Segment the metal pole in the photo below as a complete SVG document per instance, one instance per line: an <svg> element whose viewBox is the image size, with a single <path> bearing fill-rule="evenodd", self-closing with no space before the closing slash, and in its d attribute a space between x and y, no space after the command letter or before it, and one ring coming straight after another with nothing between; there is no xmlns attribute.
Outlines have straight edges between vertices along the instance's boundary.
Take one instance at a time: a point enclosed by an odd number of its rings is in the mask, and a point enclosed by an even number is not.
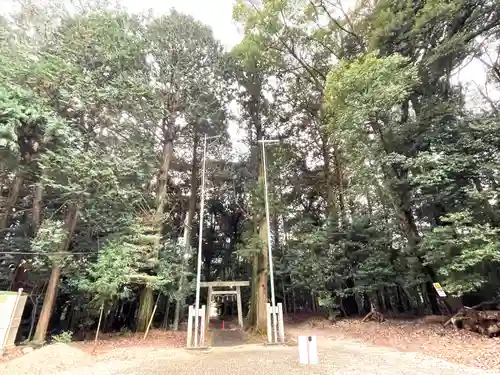
<svg viewBox="0 0 500 375"><path fill-rule="evenodd" d="M200 290L201 276L202 249L203 225L204 206L205 184L206 155L207 147L207 136L205 133L204 142L203 160L202 169L202 175L201 198L200 212L199 235L199 244L198 249L197 270L196 292L195 309L195 323L194 327L195 331L194 338L194 346L197 347L198 345L198 332L199 324L198 320L199 310Z"/></svg>
<svg viewBox="0 0 500 375"><path fill-rule="evenodd" d="M267 172L266 158L265 147L265 141L266 140L262 139L262 147L263 167L264 177L265 199L266 220L267 224L268 255L269 261L270 282L271 286L271 304L272 308L271 319L274 336L273 340L277 341L277 328L275 312L276 303L275 302L274 280L273 267L272 249L271 240L271 236L270 219L268 197Z"/></svg>

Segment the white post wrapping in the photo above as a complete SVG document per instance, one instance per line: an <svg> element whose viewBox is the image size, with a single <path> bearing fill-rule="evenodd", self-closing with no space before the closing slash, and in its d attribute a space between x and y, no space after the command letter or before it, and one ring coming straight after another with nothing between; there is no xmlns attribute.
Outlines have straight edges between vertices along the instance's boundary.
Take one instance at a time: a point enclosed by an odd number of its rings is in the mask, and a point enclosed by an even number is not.
<svg viewBox="0 0 500 375"><path fill-rule="evenodd" d="M199 235L199 244L198 249L197 270L196 289L195 312L195 316L198 317L199 315L200 288L201 276L202 248L203 238L203 228L204 206L205 184L206 157L207 145L207 137L205 133L204 142L203 160L202 169L202 176L201 197L200 212ZM195 348L198 343L198 320L196 317L195 322Z"/></svg>
<svg viewBox="0 0 500 375"><path fill-rule="evenodd" d="M284 323L283 318L283 307L282 303L278 303L277 305L278 311L278 334L280 342L283 343L285 342Z"/></svg>
<svg viewBox="0 0 500 375"><path fill-rule="evenodd" d="M205 332L205 325L206 309L206 305L202 305L200 311L200 316L196 318L196 320L200 319L200 336L199 347L203 347L204 346Z"/></svg>
<svg viewBox="0 0 500 375"><path fill-rule="evenodd" d="M273 313L271 316L272 322L271 320L272 327L274 334L274 338L277 339L277 326L274 313L276 305L275 300L274 281L273 266L272 249L272 245L270 222L270 218L268 196L267 173L266 157L265 146L265 141L266 140L262 139L262 147L263 169L264 177L265 199L266 220L267 228L268 255L270 280L271 294L271 304Z"/></svg>
<svg viewBox="0 0 500 375"><path fill-rule="evenodd" d="M239 286L236 287L237 295L237 303L238 321L239 325L242 330L243 328L243 317L242 308L241 291L241 287Z"/></svg>
<svg viewBox="0 0 500 375"><path fill-rule="evenodd" d="M192 335L193 331L192 326L193 328L193 322L194 310L192 305L190 305L188 309L188 318L187 337L187 342L186 346L187 348L191 348L192 346Z"/></svg>
<svg viewBox="0 0 500 375"><path fill-rule="evenodd" d="M283 314L283 310L282 303L278 303L274 309L269 303L266 304L267 316L267 335L269 343L278 343L279 340L283 344L285 341L284 327ZM272 328L271 321L276 321L277 330Z"/></svg>
<svg viewBox="0 0 500 375"><path fill-rule="evenodd" d="M189 307L188 320L187 337L187 341L186 348L199 347L204 347L205 331L205 323L206 307L204 304L198 311L198 315L196 315L196 309L191 304ZM198 326L200 330L199 335L197 335L195 330L195 340L193 344L193 321L195 322L194 327Z"/></svg>
<svg viewBox="0 0 500 375"><path fill-rule="evenodd" d="M271 323L271 319L270 314L272 314L271 311L271 307L269 303L266 304L267 318L267 334L268 342L271 343L273 342L272 331Z"/></svg>

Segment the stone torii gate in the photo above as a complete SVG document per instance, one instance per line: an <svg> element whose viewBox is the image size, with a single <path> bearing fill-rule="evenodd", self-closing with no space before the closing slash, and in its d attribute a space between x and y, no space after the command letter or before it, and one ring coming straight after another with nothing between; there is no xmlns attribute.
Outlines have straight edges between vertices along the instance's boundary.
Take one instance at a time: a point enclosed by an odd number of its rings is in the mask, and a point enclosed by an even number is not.
<svg viewBox="0 0 500 375"><path fill-rule="evenodd" d="M205 317L206 325L206 329L208 329L210 316L209 315L211 310L212 304L212 297L215 295L232 295L236 294L237 299L237 303L238 321L240 328L243 329L243 315L242 308L241 291L241 287L246 287L250 285L250 281L214 281L210 282L201 282L200 287L208 287L207 301L206 318ZM214 290L214 288L225 288L222 290Z"/></svg>

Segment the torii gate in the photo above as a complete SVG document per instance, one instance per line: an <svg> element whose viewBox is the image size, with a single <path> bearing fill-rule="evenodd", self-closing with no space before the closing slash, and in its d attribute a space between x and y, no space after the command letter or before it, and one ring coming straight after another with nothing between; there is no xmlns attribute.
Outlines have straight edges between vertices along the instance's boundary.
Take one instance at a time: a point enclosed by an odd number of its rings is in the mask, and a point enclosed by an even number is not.
<svg viewBox="0 0 500 375"><path fill-rule="evenodd" d="M243 329L243 315L242 308L241 291L241 287L246 287L250 285L250 281L214 281L210 282L201 282L200 287L208 287L206 316L205 320L206 324L206 329L208 329L210 320L210 313L212 305L212 296L217 295L232 295L236 294L237 299L237 303L238 321L240 328ZM214 290L214 288L226 288L223 290ZM233 288L237 288L235 290L229 288Z"/></svg>

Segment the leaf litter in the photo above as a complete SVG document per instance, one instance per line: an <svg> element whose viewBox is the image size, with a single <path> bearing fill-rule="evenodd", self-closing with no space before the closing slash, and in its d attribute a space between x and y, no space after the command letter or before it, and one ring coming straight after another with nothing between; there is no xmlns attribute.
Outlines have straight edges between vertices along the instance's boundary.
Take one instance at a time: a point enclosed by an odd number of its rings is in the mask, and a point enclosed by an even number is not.
<svg viewBox="0 0 500 375"><path fill-rule="evenodd" d="M441 319L431 319L427 317L423 319L402 320L390 319L381 323L370 321L362 323L360 319L341 319L329 328L314 330L314 334L325 336L331 339L356 341L391 348L403 352L416 352L463 365L494 371L500 371L500 337L491 338L475 333L464 330L457 331L450 327L444 327L437 321ZM311 334L310 330L304 328L303 324L296 321L289 325L288 333L296 335Z"/></svg>

